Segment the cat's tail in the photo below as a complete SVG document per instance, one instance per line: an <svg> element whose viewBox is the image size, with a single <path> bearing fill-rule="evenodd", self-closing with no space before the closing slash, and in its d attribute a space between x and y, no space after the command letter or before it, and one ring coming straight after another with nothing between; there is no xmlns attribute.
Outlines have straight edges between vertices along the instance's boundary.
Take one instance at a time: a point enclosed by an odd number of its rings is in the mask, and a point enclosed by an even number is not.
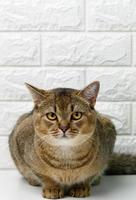
<svg viewBox="0 0 136 200"><path fill-rule="evenodd" d="M127 174L129 175L136 174L136 156L129 154L121 153L123 154L118 153L114 153L111 158L109 162L109 164L107 170L104 172L108 175L127 175Z"/></svg>

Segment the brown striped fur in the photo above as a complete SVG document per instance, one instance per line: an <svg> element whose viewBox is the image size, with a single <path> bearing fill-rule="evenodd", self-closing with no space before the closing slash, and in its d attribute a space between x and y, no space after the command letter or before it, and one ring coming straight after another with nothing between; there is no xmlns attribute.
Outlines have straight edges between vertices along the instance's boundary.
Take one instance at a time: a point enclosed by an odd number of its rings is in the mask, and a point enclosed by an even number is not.
<svg viewBox="0 0 136 200"><path fill-rule="evenodd" d="M26 84L32 95L35 104L33 111L20 117L15 126L9 138L9 146L12 157L18 169L21 173L28 181L31 185L42 185L43 191L43 197L50 198L60 198L64 196L66 191L68 195L78 197L84 197L90 195L90 183L92 184L100 176L107 166L110 157L112 153L116 136L116 131L114 126L108 118L98 113L94 108L94 107L99 89L99 82L94 82L82 90L69 89L63 88L59 88L51 90L41 90L33 86ZM58 119L52 120L47 119L47 113L51 112L56 113ZM82 113L82 117L77 120L73 120L71 116L76 112Z"/></svg>
<svg viewBox="0 0 136 200"><path fill-rule="evenodd" d="M136 156L134 155L129 154L125 153L114 153L109 161L108 167L105 172L105 174L110 175L131 175L136 174Z"/></svg>

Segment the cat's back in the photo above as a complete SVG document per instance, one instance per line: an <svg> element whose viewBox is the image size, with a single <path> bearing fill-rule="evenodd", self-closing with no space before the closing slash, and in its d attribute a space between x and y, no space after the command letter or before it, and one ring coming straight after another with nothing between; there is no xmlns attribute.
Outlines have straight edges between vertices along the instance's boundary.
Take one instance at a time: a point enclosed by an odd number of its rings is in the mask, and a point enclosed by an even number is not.
<svg viewBox="0 0 136 200"><path fill-rule="evenodd" d="M109 117L105 115L98 112L97 111L97 116L98 122L102 128L104 131L105 129L105 133L108 132L110 131L108 130L113 130L115 133L113 134L117 134L116 133L115 126Z"/></svg>
<svg viewBox="0 0 136 200"><path fill-rule="evenodd" d="M116 137L117 134L116 129L112 121L105 115L98 113L97 114L97 128L100 141L100 142L102 149L102 150L107 156L113 152L113 149Z"/></svg>
<svg viewBox="0 0 136 200"><path fill-rule="evenodd" d="M20 143L23 149L23 144L25 144L25 142L29 136L32 136L30 135L34 134L34 130L32 120L32 112L28 112L30 113L26 113L20 116L15 125L10 135L9 136L9 145L11 152L12 150L17 143L19 144Z"/></svg>
<svg viewBox="0 0 136 200"><path fill-rule="evenodd" d="M26 113L24 114L19 117L15 125L11 134L11 136L14 132L14 134L17 133L21 132L21 135L24 131L25 128L27 131L32 129L33 128L32 119L32 111L28 113Z"/></svg>

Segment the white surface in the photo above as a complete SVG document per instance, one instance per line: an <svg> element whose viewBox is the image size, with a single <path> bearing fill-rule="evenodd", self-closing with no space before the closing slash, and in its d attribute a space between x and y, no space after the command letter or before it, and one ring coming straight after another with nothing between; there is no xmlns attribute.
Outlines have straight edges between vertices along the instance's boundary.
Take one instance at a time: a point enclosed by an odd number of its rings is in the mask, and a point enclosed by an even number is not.
<svg viewBox="0 0 136 200"><path fill-rule="evenodd" d="M101 184L92 188L92 193L90 197L85 198L85 199L98 200L122 200L120 199L126 200L130 199L131 200L135 200L136 198L136 176L105 176L107 177L103 177ZM16 170L1 170L0 173L0 200L41 200L43 199L41 195L41 187L34 187L27 184L27 183ZM65 199L76 199L74 198L66 197Z"/></svg>

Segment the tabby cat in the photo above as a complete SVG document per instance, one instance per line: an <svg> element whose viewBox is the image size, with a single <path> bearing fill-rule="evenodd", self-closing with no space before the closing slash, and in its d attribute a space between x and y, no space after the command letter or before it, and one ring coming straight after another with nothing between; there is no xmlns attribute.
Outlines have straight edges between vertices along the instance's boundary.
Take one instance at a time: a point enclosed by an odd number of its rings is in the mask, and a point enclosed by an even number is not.
<svg viewBox="0 0 136 200"><path fill-rule="evenodd" d="M34 109L29 113L22 115L18 120L9 138L9 144L11 155L17 167L20 172L30 184L35 186L42 185L42 197L55 199L56 198L61 198L65 195L76 197L85 197L90 195L90 189L92 184L96 184L100 178L103 172L107 167L110 158L113 151L116 135L116 131L112 122L106 117L98 113L94 108L99 89L99 82L95 81L82 90L63 88L48 90L39 89L29 84L26 84L32 96L34 103Z"/></svg>

